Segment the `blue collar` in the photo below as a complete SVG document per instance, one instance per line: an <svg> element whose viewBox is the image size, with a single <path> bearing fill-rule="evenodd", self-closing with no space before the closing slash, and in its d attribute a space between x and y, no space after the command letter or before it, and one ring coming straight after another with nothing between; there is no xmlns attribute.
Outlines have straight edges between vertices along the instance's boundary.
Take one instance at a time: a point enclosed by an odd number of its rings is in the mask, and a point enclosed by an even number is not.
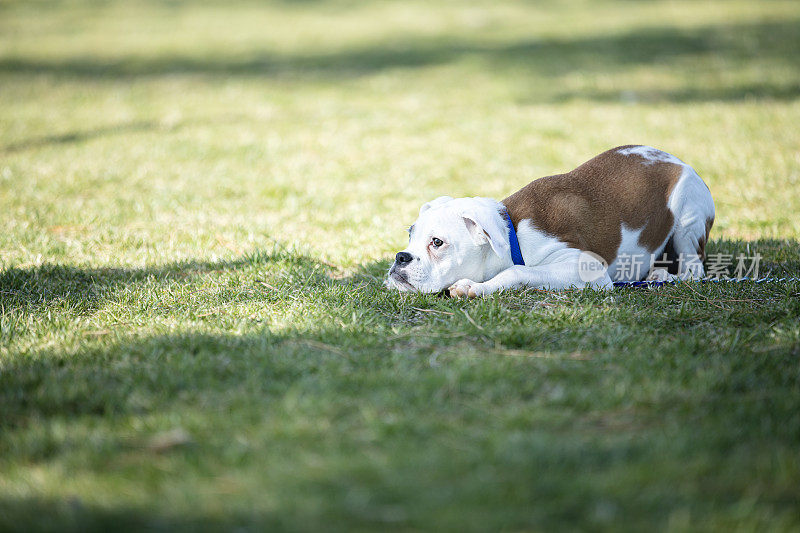
<svg viewBox="0 0 800 533"><path fill-rule="evenodd" d="M525 263L521 252L517 235L513 222L508 211L504 208L501 213L505 220L507 225L511 256L514 265L525 265Z"/></svg>

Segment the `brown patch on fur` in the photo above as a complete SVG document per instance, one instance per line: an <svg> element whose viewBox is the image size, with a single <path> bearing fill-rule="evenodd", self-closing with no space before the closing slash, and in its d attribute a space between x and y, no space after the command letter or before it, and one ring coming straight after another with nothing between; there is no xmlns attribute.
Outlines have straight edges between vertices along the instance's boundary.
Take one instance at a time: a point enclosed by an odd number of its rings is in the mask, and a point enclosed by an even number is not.
<svg viewBox="0 0 800 533"><path fill-rule="evenodd" d="M634 154L622 155L618 151L635 145L612 148L590 160L568 173L541 178L532 182L503 201L516 227L523 219L530 219L536 228L558 238L571 247L596 253L610 263L614 260L621 241L621 223L632 229L643 228L638 241L651 252L664 242L673 226L673 216L667 206L669 196L683 170L682 166L666 162L652 162Z"/></svg>

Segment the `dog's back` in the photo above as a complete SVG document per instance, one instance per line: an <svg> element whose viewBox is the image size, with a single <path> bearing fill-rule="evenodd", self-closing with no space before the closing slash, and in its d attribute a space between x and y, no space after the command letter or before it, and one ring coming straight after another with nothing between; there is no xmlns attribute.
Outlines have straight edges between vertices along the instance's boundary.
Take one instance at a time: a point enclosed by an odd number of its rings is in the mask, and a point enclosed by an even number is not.
<svg viewBox="0 0 800 533"><path fill-rule="evenodd" d="M515 225L527 219L537 229L575 248L595 253L604 259L609 266L609 273L614 274L617 258L647 256L648 266L650 257L661 255L667 247L677 257L681 254L689 254L702 259L709 232L714 219L714 207L709 190L694 170L676 157L651 147L628 145L606 151L568 173L545 177L534 181L503 201Z"/></svg>

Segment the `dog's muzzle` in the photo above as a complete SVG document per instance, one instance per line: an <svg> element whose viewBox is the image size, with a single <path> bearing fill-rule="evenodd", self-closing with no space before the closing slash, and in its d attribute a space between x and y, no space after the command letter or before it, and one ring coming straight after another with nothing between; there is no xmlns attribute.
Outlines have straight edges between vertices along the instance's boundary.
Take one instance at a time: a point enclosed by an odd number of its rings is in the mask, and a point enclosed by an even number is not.
<svg viewBox="0 0 800 533"><path fill-rule="evenodd" d="M409 281L406 274L401 270L413 260L413 256L407 252L400 252L396 254L395 261L391 267L388 274L387 285L395 285L398 289L415 290L415 288Z"/></svg>

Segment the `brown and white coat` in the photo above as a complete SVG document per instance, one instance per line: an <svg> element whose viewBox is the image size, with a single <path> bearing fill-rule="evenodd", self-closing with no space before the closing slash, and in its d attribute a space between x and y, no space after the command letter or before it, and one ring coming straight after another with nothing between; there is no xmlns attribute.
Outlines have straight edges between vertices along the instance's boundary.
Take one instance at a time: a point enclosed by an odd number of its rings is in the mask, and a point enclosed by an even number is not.
<svg viewBox="0 0 800 533"><path fill-rule="evenodd" d="M590 285L605 288L612 287L612 281L636 281L648 276L652 279L702 277L705 246L716 213L709 189L694 170L676 157L651 147L630 145L608 150L569 172L535 180L501 202L483 198L440 198L423 206L407 250L399 253L389 275L389 283L403 290L438 290L449 287L450 294L476 296L523 285L557 289ZM508 238L502 213L506 209L515 227L525 265L514 266L508 253ZM428 241L436 234L447 235L452 243L432 251ZM598 275L594 277L585 270L594 260ZM669 264L666 268L651 268L658 265L665 253ZM467 233L451 230L460 223L466 227ZM490 245L494 254L486 254L484 244ZM475 246L463 245L470 235Z"/></svg>

